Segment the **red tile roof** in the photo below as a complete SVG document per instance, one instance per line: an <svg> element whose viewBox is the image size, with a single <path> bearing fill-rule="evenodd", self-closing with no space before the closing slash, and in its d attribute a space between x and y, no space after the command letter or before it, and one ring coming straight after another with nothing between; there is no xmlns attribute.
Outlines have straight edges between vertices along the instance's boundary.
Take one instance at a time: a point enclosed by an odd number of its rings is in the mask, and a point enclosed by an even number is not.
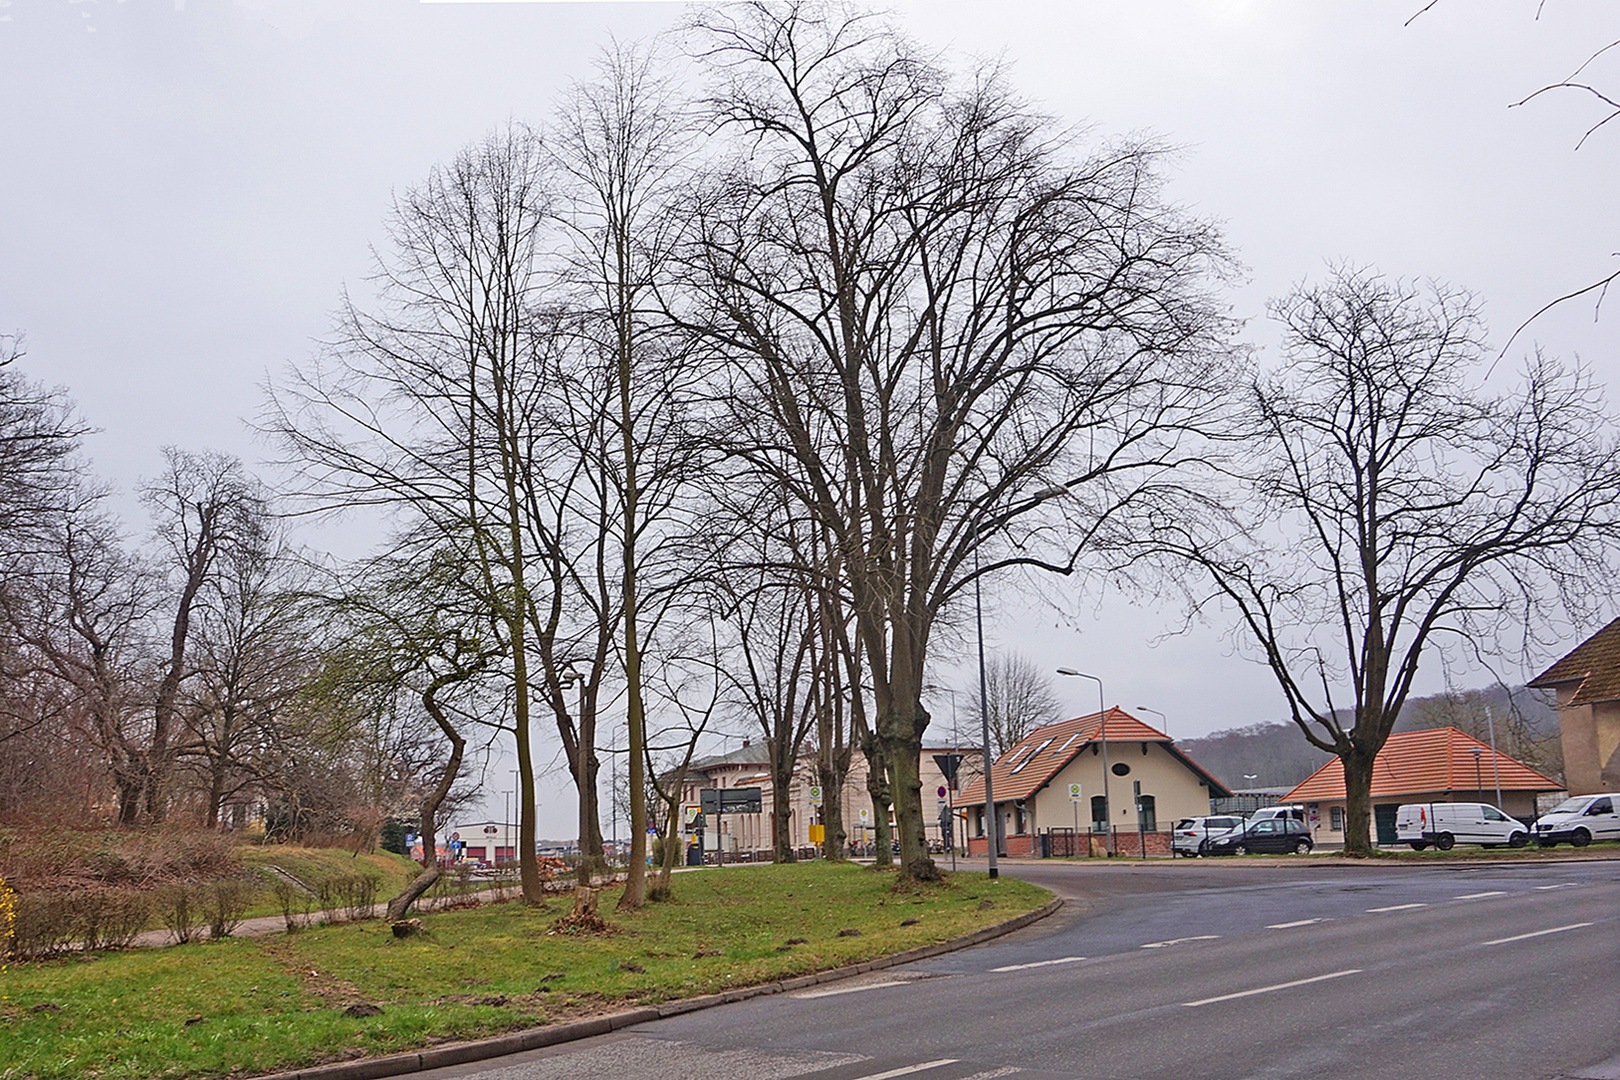
<svg viewBox="0 0 1620 1080"><path fill-rule="evenodd" d="M1392 734L1375 760L1371 795L1375 798L1391 798L1438 792L1491 790L1496 787L1499 777L1502 790L1555 791L1563 786L1507 755L1492 751L1488 745L1453 727ZM1346 798L1342 761L1336 756L1282 798L1284 802L1341 800ZM1480 750L1477 773L1475 749Z"/></svg>
<svg viewBox="0 0 1620 1080"><path fill-rule="evenodd" d="M992 790L996 801L1022 800L1041 790L1072 760L1104 734L1108 744L1152 742L1160 743L1209 785L1212 795L1230 795L1227 789L1174 746L1169 736L1135 718L1116 706L1101 715L1093 714L1044 726L1033 731L998 758L991 769ZM977 799L983 801L983 785L976 781L963 786L963 800L972 800L971 787L978 786Z"/></svg>
<svg viewBox="0 0 1620 1080"><path fill-rule="evenodd" d="M1581 683L1567 704L1576 705L1620 699L1620 618L1616 618L1526 685L1531 687L1548 688L1572 682Z"/></svg>

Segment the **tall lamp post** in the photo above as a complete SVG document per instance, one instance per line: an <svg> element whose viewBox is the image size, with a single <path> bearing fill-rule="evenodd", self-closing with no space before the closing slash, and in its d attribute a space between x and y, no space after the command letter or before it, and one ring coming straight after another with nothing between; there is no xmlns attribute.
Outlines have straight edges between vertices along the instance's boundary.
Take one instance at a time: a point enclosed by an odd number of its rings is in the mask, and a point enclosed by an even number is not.
<svg viewBox="0 0 1620 1080"><path fill-rule="evenodd" d="M1103 770L1103 807L1106 821L1105 844L1109 856L1114 854L1113 834L1114 828L1111 814L1110 783L1111 773L1108 756L1108 742L1106 734L1106 716L1103 683L1100 677L1064 667L1060 667L1055 670L1060 675L1088 679L1097 683L1099 696L1099 733Z"/></svg>
<svg viewBox="0 0 1620 1080"><path fill-rule="evenodd" d="M996 818L991 777L992 764L989 725L987 683L982 608L980 549L981 537L989 529L1003 525L1012 518L1053 497L1067 493L1067 487L1054 485L1042 489L1002 513L979 520L973 525L973 575L980 697L982 771L984 776L984 811L987 835L988 876L993 880L998 878L997 845L1000 830Z"/></svg>
<svg viewBox="0 0 1620 1080"><path fill-rule="evenodd" d="M1167 718L1165 714L1159 710L1140 705L1136 707L1138 711L1150 712L1160 718L1161 724L1161 731L1168 736L1167 725Z"/></svg>
<svg viewBox="0 0 1620 1080"><path fill-rule="evenodd" d="M1485 751L1483 748L1477 746L1469 749L1474 758L1476 773L1476 790L1479 798L1483 798L1481 759Z"/></svg>

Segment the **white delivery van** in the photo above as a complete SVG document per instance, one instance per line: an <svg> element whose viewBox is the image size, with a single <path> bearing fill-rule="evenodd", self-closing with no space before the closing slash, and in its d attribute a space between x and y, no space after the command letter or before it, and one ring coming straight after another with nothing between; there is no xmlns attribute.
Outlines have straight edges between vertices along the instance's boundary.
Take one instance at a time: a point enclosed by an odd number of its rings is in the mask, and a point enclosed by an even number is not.
<svg viewBox="0 0 1620 1080"><path fill-rule="evenodd" d="M1535 826L1538 846L1550 847L1565 839L1578 848L1596 840L1609 840L1620 839L1620 793L1599 793L1571 797L1537 820Z"/></svg>
<svg viewBox="0 0 1620 1080"><path fill-rule="evenodd" d="M1413 850L1423 851L1431 844L1440 850L1450 850L1456 843L1475 844L1491 847L1502 845L1522 848L1530 838L1530 829L1525 825L1488 803L1430 803L1404 804L1397 809L1396 823L1397 842L1408 843Z"/></svg>

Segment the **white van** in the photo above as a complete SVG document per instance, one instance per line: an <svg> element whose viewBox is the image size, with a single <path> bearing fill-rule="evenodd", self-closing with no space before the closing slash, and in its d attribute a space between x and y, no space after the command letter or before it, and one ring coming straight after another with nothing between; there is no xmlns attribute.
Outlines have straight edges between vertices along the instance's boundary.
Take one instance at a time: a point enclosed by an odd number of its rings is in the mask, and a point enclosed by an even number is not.
<svg viewBox="0 0 1620 1080"><path fill-rule="evenodd" d="M1456 843L1473 844L1492 847L1504 844L1511 847L1523 847L1530 840L1530 830L1526 825L1489 804L1439 802L1401 805L1397 811L1395 824L1398 842L1407 843L1414 850L1422 851L1432 844L1439 850L1450 850Z"/></svg>
<svg viewBox="0 0 1620 1080"><path fill-rule="evenodd" d="M1269 819L1282 819L1289 818L1303 823L1305 819L1304 807L1299 804L1289 804L1287 805L1278 805L1262 808L1253 812L1246 817L1246 823L1252 823Z"/></svg>
<svg viewBox="0 0 1620 1080"><path fill-rule="evenodd" d="M1538 846L1550 847L1565 839L1577 847L1582 847L1594 840L1609 840L1620 839L1620 793L1599 793L1571 797L1537 820L1535 826Z"/></svg>

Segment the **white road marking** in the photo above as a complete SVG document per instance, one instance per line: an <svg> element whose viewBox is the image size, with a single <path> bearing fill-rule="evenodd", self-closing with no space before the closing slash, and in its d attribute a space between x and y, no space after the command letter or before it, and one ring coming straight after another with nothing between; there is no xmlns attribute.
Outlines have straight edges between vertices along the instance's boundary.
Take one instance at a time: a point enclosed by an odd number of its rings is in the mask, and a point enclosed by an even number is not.
<svg viewBox="0 0 1620 1080"><path fill-rule="evenodd" d="M1272 924L1265 927L1267 929L1283 929L1294 928L1318 923L1325 920L1319 918L1313 918L1278 924Z"/></svg>
<svg viewBox="0 0 1620 1080"><path fill-rule="evenodd" d="M1457 900L1469 900L1493 897L1497 896L1508 895L1507 891L1487 891L1482 892L1457 896L1452 899Z"/></svg>
<svg viewBox="0 0 1620 1080"><path fill-rule="evenodd" d="M938 1060L900 1068L856 1078L853 1080L883 1080L915 1073L941 1066L955 1063L959 1059L940 1059Z"/></svg>
<svg viewBox="0 0 1620 1080"><path fill-rule="evenodd" d="M1218 939L1219 935L1199 935L1144 944L1139 947L1146 949L1167 947L1188 942Z"/></svg>
<svg viewBox="0 0 1620 1080"><path fill-rule="evenodd" d="M851 986L847 986L824 990L809 991L794 993L789 996L798 999L811 999L844 994L885 987L907 984L910 980L886 980Z"/></svg>
<svg viewBox="0 0 1620 1080"><path fill-rule="evenodd" d="M1070 956L1061 958L1018 964L1008 965L990 969L994 973L999 973L1071 963L1086 960L1084 956Z"/></svg>
<svg viewBox="0 0 1620 1080"><path fill-rule="evenodd" d="M1358 973L1363 969L1347 969L1338 972L1215 997L1182 1003L1185 1007L1195 1007L1289 989L1296 987L1343 977Z"/></svg>
<svg viewBox="0 0 1620 1080"><path fill-rule="evenodd" d="M1537 890L1552 890L1572 887L1576 887L1578 883L1569 882L1564 883L1535 886Z"/></svg>
<svg viewBox="0 0 1620 1080"><path fill-rule="evenodd" d="M1527 933L1519 935L1482 942L1483 945L1490 946L1514 942L1594 925L1590 922L1582 922L1564 926Z"/></svg>
<svg viewBox="0 0 1620 1080"><path fill-rule="evenodd" d="M1426 903L1410 903L1370 909L1366 909L1368 913L1382 913L1420 908L1428 906Z"/></svg>

